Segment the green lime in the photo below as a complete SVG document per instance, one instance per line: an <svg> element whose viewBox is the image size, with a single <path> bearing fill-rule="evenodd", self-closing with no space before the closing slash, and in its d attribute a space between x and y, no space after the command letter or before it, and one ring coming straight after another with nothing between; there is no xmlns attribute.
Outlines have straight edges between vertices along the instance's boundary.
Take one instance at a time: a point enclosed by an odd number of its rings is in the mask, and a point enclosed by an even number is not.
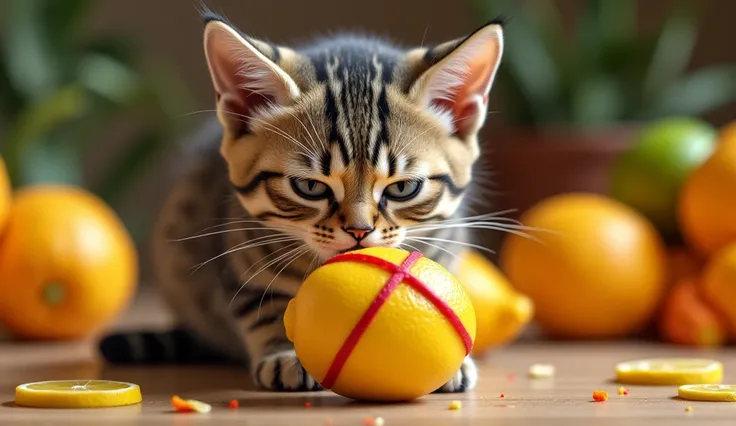
<svg viewBox="0 0 736 426"><path fill-rule="evenodd" d="M658 120L644 127L635 142L615 163L612 171L611 196L637 210L655 224L662 234L668 237L676 236L678 232L676 214L677 201L681 187L690 174L711 155L717 143L717 132L715 128L700 119L685 117L671 117Z"/></svg>

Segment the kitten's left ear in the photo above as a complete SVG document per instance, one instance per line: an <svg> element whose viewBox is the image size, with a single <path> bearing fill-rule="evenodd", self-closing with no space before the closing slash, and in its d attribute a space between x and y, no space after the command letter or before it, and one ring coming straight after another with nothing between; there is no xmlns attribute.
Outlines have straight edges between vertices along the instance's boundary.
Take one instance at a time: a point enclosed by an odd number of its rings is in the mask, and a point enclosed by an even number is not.
<svg viewBox="0 0 736 426"><path fill-rule="evenodd" d="M459 137L467 137L478 131L484 122L487 111L488 96L501 60L503 49L503 37L502 24L498 21L492 21L462 40L445 43L428 50L423 59L431 63L410 88L409 95L424 108L450 119L452 132Z"/></svg>
<svg viewBox="0 0 736 426"><path fill-rule="evenodd" d="M274 47L257 40L245 37L221 20L212 19L206 24L204 38L205 53L216 95L217 110L221 123L235 135L246 132L254 116L264 109L289 105L300 93L298 86L293 80L276 62L280 52Z"/></svg>

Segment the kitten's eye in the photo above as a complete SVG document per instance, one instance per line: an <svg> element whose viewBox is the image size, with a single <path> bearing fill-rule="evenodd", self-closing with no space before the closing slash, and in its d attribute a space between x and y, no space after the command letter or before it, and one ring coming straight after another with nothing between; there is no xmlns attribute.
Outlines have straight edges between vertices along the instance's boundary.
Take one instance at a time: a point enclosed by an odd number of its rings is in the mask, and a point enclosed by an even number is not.
<svg viewBox="0 0 736 426"><path fill-rule="evenodd" d="M399 201L406 201L416 196L421 188L421 181L417 180L408 180L396 182L388 186L384 191L384 196L390 200Z"/></svg>
<svg viewBox="0 0 736 426"><path fill-rule="evenodd" d="M329 186L319 181L310 179L292 179L291 182L292 188L297 194L306 199L311 200L319 200L327 197L330 192Z"/></svg>

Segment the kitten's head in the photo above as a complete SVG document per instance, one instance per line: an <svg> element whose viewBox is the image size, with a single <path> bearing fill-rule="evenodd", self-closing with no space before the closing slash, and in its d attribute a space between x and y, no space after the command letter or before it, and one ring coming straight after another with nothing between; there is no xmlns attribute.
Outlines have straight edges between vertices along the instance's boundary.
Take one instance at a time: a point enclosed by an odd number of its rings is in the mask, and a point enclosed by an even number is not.
<svg viewBox="0 0 736 426"><path fill-rule="evenodd" d="M207 18L204 47L214 87L218 116L224 128L221 151L229 166L229 177L245 210L252 216L285 228L301 238L324 258L358 247L385 246L397 247L405 240L407 228L448 218L458 210L466 187L471 183L471 169L479 154L477 133L486 118L488 97L503 52L502 24L491 22L467 36L429 48L400 49L378 41L350 36L323 41L303 49L275 45L243 35L217 16Z"/></svg>

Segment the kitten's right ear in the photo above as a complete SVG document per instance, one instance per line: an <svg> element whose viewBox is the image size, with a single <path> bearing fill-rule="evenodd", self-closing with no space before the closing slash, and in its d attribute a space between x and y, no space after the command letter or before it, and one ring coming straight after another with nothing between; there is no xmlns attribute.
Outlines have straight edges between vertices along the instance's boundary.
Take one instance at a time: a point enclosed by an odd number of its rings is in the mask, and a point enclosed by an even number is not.
<svg viewBox="0 0 736 426"><path fill-rule="evenodd" d="M255 46L258 41L250 42L223 21L211 20L205 25L204 42L204 49L210 73L216 94L217 112L220 121L226 129L236 136L247 132L253 117L265 109L288 105L299 95L300 91L292 78L261 50Z"/></svg>

